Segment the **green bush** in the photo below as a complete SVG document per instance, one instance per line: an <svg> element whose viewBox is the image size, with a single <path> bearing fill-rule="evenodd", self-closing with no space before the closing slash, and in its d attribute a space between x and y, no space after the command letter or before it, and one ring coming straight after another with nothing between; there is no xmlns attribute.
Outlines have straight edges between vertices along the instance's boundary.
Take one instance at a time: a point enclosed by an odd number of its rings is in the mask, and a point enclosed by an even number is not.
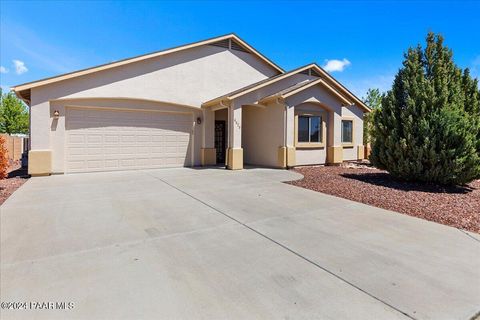
<svg viewBox="0 0 480 320"><path fill-rule="evenodd" d="M396 76L392 88L384 97L380 108L373 114L371 162L378 168L387 170L391 175L404 180L430 182L442 184L464 184L480 177L480 95L477 79L472 79L467 68L464 72L454 64L452 51L443 45L443 37L429 33L427 37L427 45L424 50L420 46L408 49L402 67Z"/></svg>

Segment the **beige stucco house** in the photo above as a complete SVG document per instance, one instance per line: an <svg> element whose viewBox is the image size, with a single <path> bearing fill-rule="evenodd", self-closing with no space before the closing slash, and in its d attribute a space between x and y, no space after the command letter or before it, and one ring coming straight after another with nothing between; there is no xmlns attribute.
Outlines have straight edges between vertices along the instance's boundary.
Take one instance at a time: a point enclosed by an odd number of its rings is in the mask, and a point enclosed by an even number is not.
<svg viewBox="0 0 480 320"><path fill-rule="evenodd" d="M31 145L29 153L29 171L31 175L207 165L225 165L230 169L242 169L245 164L282 168L304 165L335 163L363 158L363 114L370 111L366 105L316 64L311 64L286 72L233 33L203 41L16 86L12 90L30 106Z"/></svg>

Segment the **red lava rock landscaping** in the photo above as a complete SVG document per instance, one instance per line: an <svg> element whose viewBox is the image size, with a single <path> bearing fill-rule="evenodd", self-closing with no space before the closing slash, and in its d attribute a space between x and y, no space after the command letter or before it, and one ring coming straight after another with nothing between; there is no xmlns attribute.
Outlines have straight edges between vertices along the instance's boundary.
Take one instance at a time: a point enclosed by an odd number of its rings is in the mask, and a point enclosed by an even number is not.
<svg viewBox="0 0 480 320"><path fill-rule="evenodd" d="M464 187L445 187L432 184L405 182L396 180L385 171L362 165L348 165L338 166L329 166L301 167L294 170L304 175L304 179L288 183L301 187L355 201L421 218L439 223L474 232L480 233L480 180L476 180Z"/></svg>
<svg viewBox="0 0 480 320"><path fill-rule="evenodd" d="M4 203L8 198L12 194L22 185L26 182L28 178L27 171L25 168L21 168L21 165L19 161L11 163L8 176L6 179L0 180L0 205Z"/></svg>

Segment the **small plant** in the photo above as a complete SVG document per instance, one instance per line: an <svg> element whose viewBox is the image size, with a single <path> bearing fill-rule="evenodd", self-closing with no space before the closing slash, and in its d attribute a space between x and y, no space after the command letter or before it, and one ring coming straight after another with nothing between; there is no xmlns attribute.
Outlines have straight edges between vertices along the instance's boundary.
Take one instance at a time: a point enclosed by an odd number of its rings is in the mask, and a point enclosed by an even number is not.
<svg viewBox="0 0 480 320"><path fill-rule="evenodd" d="M8 159L7 150L5 146L5 138L1 136L0 137L0 179L5 179L8 175L8 169L9 163Z"/></svg>

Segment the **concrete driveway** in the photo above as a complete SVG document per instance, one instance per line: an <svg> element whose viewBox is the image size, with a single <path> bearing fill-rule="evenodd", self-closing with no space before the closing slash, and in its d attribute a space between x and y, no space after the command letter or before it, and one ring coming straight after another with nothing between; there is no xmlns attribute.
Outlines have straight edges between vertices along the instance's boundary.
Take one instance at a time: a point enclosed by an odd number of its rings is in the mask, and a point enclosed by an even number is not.
<svg viewBox="0 0 480 320"><path fill-rule="evenodd" d="M64 310L0 310L2 319L47 319L64 318L75 319L438 319L468 319L480 310L480 237L456 229L280 183L300 177L295 173L281 170L253 169L235 172L219 169L169 169L142 171L55 176L31 179L1 207L1 301L4 308L11 307L4 302L66 302ZM47 307L52 305L27 304L27 308Z"/></svg>

